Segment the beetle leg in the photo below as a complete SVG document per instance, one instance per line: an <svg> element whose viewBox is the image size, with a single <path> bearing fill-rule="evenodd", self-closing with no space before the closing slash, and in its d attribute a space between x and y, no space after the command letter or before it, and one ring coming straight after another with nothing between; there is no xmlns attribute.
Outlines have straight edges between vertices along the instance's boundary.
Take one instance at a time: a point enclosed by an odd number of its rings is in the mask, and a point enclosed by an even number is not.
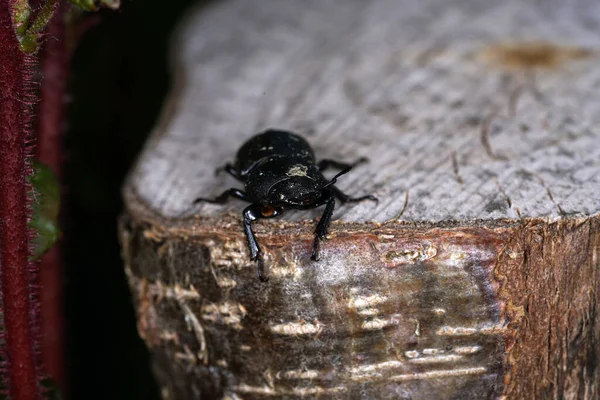
<svg viewBox="0 0 600 400"><path fill-rule="evenodd" d="M241 181L243 181L243 177L239 174L238 173L234 166L229 163L227 163L227 164L223 166L216 169L215 171L215 175L217 175L221 172L224 171L226 172L235 178Z"/></svg>
<svg viewBox="0 0 600 400"><path fill-rule="evenodd" d="M351 197L348 195L342 192L341 190L334 186L332 186L331 189L336 197L343 203L354 202L360 202L365 200L369 200L373 201L378 202L378 198L372 195L367 195L359 197Z"/></svg>
<svg viewBox="0 0 600 400"><path fill-rule="evenodd" d="M351 163L343 162L331 159L324 159L319 162L317 166L320 171L324 170L331 167L335 168L340 169L352 168L360 164L368 162L368 158L362 157L357 160Z"/></svg>
<svg viewBox="0 0 600 400"><path fill-rule="evenodd" d="M326 206L321 218L316 227L315 232L315 238L313 244L313 248L311 256L311 259L316 261L319 259L320 241L326 239L327 232L333 213L335 206L335 197L331 196L327 201Z"/></svg>
<svg viewBox="0 0 600 400"><path fill-rule="evenodd" d="M196 204L202 202L206 202L216 204L223 204L227 201L230 196L246 201L250 202L251 200L247 197L246 193L238 189L232 188L225 191L220 195L214 199L203 198L199 198L195 199L193 203Z"/></svg>
<svg viewBox="0 0 600 400"><path fill-rule="evenodd" d="M259 279L262 283L268 281L268 278L264 278L264 263L262 259L262 253L251 227L252 222L262 217L259 208L254 205L249 205L243 212L243 224L250 252L250 259L257 262L257 270Z"/></svg>

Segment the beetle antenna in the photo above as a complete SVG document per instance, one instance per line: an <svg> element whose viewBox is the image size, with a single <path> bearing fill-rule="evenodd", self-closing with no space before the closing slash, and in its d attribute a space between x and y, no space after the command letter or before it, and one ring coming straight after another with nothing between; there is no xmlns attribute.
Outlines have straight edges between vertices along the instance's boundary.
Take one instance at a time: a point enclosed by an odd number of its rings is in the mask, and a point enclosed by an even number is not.
<svg viewBox="0 0 600 400"><path fill-rule="evenodd" d="M322 187L322 189L324 189L336 183L337 182L337 178L349 172L352 168L352 166L349 166L334 176L327 184Z"/></svg>

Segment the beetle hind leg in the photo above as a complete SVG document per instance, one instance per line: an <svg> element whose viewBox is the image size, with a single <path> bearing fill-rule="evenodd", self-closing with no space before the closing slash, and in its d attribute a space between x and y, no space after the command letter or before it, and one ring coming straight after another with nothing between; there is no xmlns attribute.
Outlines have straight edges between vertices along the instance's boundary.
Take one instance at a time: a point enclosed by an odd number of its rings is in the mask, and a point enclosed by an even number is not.
<svg viewBox="0 0 600 400"><path fill-rule="evenodd" d="M327 230L328 230L331 220L335 206L335 199L332 195L327 202L325 209L322 216L317 225L315 231L315 235L311 257L311 260L318 261L319 259L320 245L320 241L326 239Z"/></svg>

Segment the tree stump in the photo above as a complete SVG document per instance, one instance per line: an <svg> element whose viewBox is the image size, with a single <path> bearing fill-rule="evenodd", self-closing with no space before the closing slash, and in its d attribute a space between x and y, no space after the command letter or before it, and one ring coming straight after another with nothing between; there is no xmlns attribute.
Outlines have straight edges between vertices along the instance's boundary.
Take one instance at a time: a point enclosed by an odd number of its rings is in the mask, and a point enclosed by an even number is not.
<svg viewBox="0 0 600 400"><path fill-rule="evenodd" d="M600 397L600 260L600 57L600 2L579 0L576 7L559 0L541 2L480 0L322 0L253 2L233 0L191 11L172 42L175 84L161 119L124 188L126 207L120 230L126 269L137 308L139 331L153 355L153 366L165 399L349 398L354 399L534 399L592 399ZM307 137L318 157L352 160L365 155L371 161L339 179L339 187L352 195L375 194L380 202L339 205L319 262L310 261L313 231L322 209L288 213L281 218L253 225L265 254L269 283L260 283L240 224L243 203L193 205L194 198L214 196L240 184L225 175L214 176L215 168L233 159L238 146L250 136L268 128L289 129Z"/></svg>

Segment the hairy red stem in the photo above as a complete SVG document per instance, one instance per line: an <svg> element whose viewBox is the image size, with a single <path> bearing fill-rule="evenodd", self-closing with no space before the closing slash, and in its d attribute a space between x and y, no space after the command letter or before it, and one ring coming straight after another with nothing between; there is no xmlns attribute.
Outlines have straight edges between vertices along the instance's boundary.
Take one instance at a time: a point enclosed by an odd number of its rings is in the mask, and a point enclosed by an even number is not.
<svg viewBox="0 0 600 400"><path fill-rule="evenodd" d="M38 108L37 155L40 161L49 166L60 180L62 176L63 154L62 136L65 123L65 102L67 83L67 71L68 65L65 35L65 3L60 3L48 27L48 34L40 52L42 82L40 92L40 102Z"/></svg>
<svg viewBox="0 0 600 400"><path fill-rule="evenodd" d="M0 284L3 313L5 372L10 398L14 400L35 400L39 398L38 374L39 368L36 359L36 349L37 339L32 329L35 316L35 305L33 299L31 272L28 268L28 220L29 210L27 196L30 187L27 180L27 174L30 166L27 162L32 103L34 91L32 73L34 58L21 52L11 18L11 0L0 0L0 201Z"/></svg>
<svg viewBox="0 0 600 400"><path fill-rule="evenodd" d="M65 102L67 87L68 56L67 52L65 19L66 3L61 1L48 27L48 34L40 52L41 71L42 79L40 91L40 102L38 107L37 142L37 158L52 169L60 182L62 182L62 170L64 158L62 138L65 125ZM42 329L44 333L42 347L42 352L46 371L57 383L64 395L66 388L64 357L65 349L63 338L64 327L63 302L63 279L62 256L59 242L42 257L40 265Z"/></svg>

